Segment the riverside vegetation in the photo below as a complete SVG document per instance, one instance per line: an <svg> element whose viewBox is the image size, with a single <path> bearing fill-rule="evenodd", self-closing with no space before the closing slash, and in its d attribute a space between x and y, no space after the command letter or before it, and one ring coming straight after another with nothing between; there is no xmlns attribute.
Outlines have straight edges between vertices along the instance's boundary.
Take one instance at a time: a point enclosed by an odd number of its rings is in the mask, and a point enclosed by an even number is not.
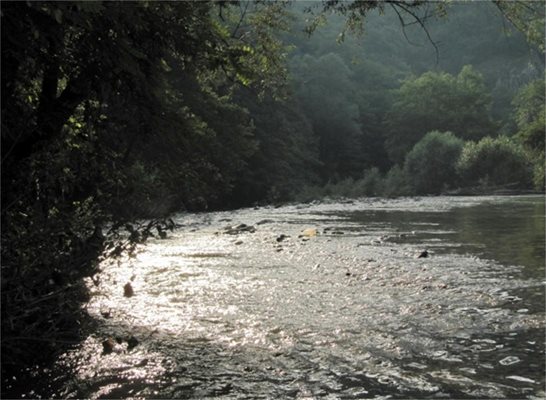
<svg viewBox="0 0 546 400"><path fill-rule="evenodd" d="M428 194L468 187L544 190L544 10L539 3L490 2L452 5L412 1L351 2L327 1L313 4L282 2L2 2L2 140L2 376L18 375L27 367L45 360L76 339L85 319L79 303L88 297L80 278L95 275L101 259L118 256L151 236L163 237L172 224L166 218L176 210L201 211L340 195L350 196Z"/></svg>

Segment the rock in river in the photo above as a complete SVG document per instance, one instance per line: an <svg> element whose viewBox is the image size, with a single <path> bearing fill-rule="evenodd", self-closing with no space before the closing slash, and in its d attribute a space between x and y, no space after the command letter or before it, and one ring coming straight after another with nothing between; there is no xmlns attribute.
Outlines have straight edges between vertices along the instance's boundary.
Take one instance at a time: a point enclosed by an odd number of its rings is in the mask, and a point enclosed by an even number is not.
<svg viewBox="0 0 546 400"><path fill-rule="evenodd" d="M114 349L116 345L116 341L112 338L108 338L102 342L103 350L103 354L111 354Z"/></svg>
<svg viewBox="0 0 546 400"><path fill-rule="evenodd" d="M317 234L318 233L316 228L308 228L303 230L299 237L315 237Z"/></svg>
<svg viewBox="0 0 546 400"><path fill-rule="evenodd" d="M124 296L127 297L131 297L134 295L134 291L130 282L129 282L124 285Z"/></svg>
<svg viewBox="0 0 546 400"><path fill-rule="evenodd" d="M256 228L254 227L243 223L238 225L232 226L225 228L224 233L227 234L233 234L231 235L239 234L244 232L248 232L252 233L256 232Z"/></svg>
<svg viewBox="0 0 546 400"><path fill-rule="evenodd" d="M419 254L417 258L426 258L430 255L429 254L427 250L425 250L423 251Z"/></svg>

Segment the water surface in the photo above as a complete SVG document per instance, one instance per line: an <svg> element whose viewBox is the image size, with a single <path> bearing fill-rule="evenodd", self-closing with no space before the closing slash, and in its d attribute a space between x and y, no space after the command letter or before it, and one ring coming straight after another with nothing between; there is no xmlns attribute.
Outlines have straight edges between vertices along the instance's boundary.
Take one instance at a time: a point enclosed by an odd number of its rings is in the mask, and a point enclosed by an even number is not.
<svg viewBox="0 0 546 400"><path fill-rule="evenodd" d="M523 197L443 197L392 200L372 199L351 202L303 205L177 216L180 227L166 240L154 240L143 247L137 257L104 265L98 287L89 281L92 297L86 308L98 326L81 345L66 353L58 362L60 389L56 397L123 398L322 398L333 399L378 398L544 398L544 198L529 196ZM244 223L256 227L255 233L226 234L225 227ZM103 354L101 342L110 337L120 340L111 354ZM123 297L123 286L130 281L136 294L130 298ZM306 228L317 228L317 236L299 237ZM139 344L128 351L126 340L132 336ZM425 249L430 257L417 258ZM281 233L289 237L278 241Z"/></svg>

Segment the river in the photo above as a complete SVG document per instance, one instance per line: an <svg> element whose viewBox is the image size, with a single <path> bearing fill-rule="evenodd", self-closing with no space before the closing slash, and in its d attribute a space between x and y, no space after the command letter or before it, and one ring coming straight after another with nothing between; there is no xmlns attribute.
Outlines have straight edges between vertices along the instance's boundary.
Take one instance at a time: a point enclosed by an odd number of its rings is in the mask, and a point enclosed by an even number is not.
<svg viewBox="0 0 546 400"><path fill-rule="evenodd" d="M229 212L178 215L174 221L180 226L167 238L150 240L134 257L103 264L99 282L88 282L92 298L85 307L96 324L84 342L65 353L50 372L54 397L116 398L341 399L366 398L545 398L545 309L544 198L540 196L494 197L439 197L361 200L246 209ZM103 342L109 338L118 340L107 355L103 350ZM135 295L125 298L123 286L130 282ZM256 232L239 228L231 232L228 227L241 224L254 227ZM128 346L127 338L137 339Z"/></svg>

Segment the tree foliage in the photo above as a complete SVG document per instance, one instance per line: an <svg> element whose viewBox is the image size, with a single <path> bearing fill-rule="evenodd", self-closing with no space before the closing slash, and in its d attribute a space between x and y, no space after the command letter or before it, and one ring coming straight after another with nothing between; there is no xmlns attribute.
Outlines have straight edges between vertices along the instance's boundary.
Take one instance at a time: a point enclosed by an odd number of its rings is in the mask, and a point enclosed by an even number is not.
<svg viewBox="0 0 546 400"><path fill-rule="evenodd" d="M544 5L539 2L515 2L503 0L494 0L493 2L501 12L510 22L516 29L524 34L529 42L536 46L544 55L545 49L545 39L544 35L545 17L545 10Z"/></svg>
<svg viewBox="0 0 546 400"><path fill-rule="evenodd" d="M540 190L543 190L545 186L545 146L546 126L545 115L546 111L545 102L545 84L544 80L536 80L523 87L514 100L515 114L518 130L517 136L524 144L533 158L534 164L533 182L535 187Z"/></svg>
<svg viewBox="0 0 546 400"><path fill-rule="evenodd" d="M275 202L291 200L293 194L306 184L318 183L318 177L321 166L319 159L318 144L311 124L302 112L299 104L295 101L279 101L269 96L257 101L243 91L236 96L237 101L251 112L257 150L248 160L247 166L239 175L236 181L231 201L234 206L246 205L258 202Z"/></svg>
<svg viewBox="0 0 546 400"><path fill-rule="evenodd" d="M514 187L528 188L531 180L531 173L529 161L522 146L510 138L504 137L493 138L486 137L477 142L467 142L463 148L457 167L459 173L466 184L470 185L474 185L478 184L495 186L496 185L510 185Z"/></svg>
<svg viewBox="0 0 546 400"><path fill-rule="evenodd" d="M456 165L463 147L464 142L449 132L432 131L426 134L412 149L406 156L404 164L404 170L413 188L417 194L438 194L450 186L454 186L457 182L457 178Z"/></svg>
<svg viewBox="0 0 546 400"><path fill-rule="evenodd" d="M407 79L396 92L393 106L387 115L388 128L386 146L392 161L401 162L408 151L428 132L432 130L449 131L464 139L478 139L485 136L494 134L495 126L489 114L489 110L491 99L483 83L481 75L475 71L469 66L465 66L456 77L447 73L428 72L418 77Z"/></svg>
<svg viewBox="0 0 546 400"><path fill-rule="evenodd" d="M360 171L359 157L360 137L362 133L358 123L359 117L359 110L354 98L351 82L351 71L339 56L330 53L317 58L308 55L300 58L295 57L290 61L294 77L293 81L295 93L302 106L304 113L312 125L319 142L319 159L324 165L321 176L326 179L338 176L350 176Z"/></svg>
<svg viewBox="0 0 546 400"><path fill-rule="evenodd" d="M131 222L140 217L161 218L176 210L220 207L233 188L238 175L256 149L253 126L247 111L232 99L233 87L250 87L255 98L266 91L273 94L282 92L284 67L282 49L274 46L276 4L253 3L254 14L246 23L244 36L232 28L236 22L222 17L232 5L225 2L140 2L2 2L2 78L2 301L3 367L27 361L21 343L39 333L45 342L72 335L75 324L58 318L53 326L28 304L39 301L43 308L74 318L77 314L78 302L66 303L74 293L70 284L93 272L104 249L107 256L119 255L126 237L134 244L150 235L155 218L139 232ZM107 225L113 233L126 232L119 238L102 236Z"/></svg>
<svg viewBox="0 0 546 400"><path fill-rule="evenodd" d="M538 151L544 150L545 142L545 98L545 80L536 80L531 82L522 88L514 99L515 117L518 129L518 135L527 146Z"/></svg>

